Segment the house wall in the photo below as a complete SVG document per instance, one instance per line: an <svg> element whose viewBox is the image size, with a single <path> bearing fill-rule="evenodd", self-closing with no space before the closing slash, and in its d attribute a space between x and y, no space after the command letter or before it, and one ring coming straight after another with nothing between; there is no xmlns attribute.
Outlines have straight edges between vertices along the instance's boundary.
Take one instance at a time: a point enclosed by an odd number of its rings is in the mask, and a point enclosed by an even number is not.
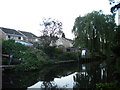
<svg viewBox="0 0 120 90"><path fill-rule="evenodd" d="M7 37L5 33L0 29L0 38L4 40L6 40Z"/></svg>
<svg viewBox="0 0 120 90"><path fill-rule="evenodd" d="M57 46L62 45L63 45L63 40L62 39L58 39L56 42L56 44Z"/></svg>
<svg viewBox="0 0 120 90"><path fill-rule="evenodd" d="M27 38L27 41L32 43L33 42L35 41L31 38Z"/></svg>
<svg viewBox="0 0 120 90"><path fill-rule="evenodd" d="M10 39L23 41L23 37L18 35L7 34L6 36L6 40Z"/></svg>
<svg viewBox="0 0 120 90"><path fill-rule="evenodd" d="M73 47L72 43L64 38L61 38L57 40L56 43L57 46L62 45L66 48Z"/></svg>
<svg viewBox="0 0 120 90"><path fill-rule="evenodd" d="M38 39L36 38L27 38L27 42L33 42L31 43L38 42Z"/></svg>
<svg viewBox="0 0 120 90"><path fill-rule="evenodd" d="M118 25L120 25L120 9L118 9Z"/></svg>

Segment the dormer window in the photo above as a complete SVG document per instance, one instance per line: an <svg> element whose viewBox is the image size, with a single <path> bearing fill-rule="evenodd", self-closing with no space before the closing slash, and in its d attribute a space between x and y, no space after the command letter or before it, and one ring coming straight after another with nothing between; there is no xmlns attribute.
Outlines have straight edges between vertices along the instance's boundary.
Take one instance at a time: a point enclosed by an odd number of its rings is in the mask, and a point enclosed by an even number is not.
<svg viewBox="0 0 120 90"><path fill-rule="evenodd" d="M18 37L19 40L21 40L21 37Z"/></svg>

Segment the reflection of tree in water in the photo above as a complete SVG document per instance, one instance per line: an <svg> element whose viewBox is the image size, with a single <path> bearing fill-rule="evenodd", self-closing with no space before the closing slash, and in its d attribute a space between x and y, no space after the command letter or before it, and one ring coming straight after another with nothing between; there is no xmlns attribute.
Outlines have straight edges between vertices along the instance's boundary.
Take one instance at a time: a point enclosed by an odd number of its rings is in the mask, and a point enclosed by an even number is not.
<svg viewBox="0 0 120 90"><path fill-rule="evenodd" d="M43 84L42 82L41 89L45 90L43 89L56 89L54 90L58 89L61 90L65 90L66 87L67 89L67 85L65 85L62 87L58 86L54 81L54 78L58 77L56 78L64 76L68 76L70 73L75 72L75 71L77 68L78 67L74 67L77 65L70 64L67 64L63 65L56 65L51 67L47 67L46 69L42 71L43 73L42 74L42 78Z"/></svg>
<svg viewBox="0 0 120 90"><path fill-rule="evenodd" d="M105 77L101 78L102 77L101 74L102 76L101 72L102 68L100 67L100 63L93 63L91 64L86 64L86 70L81 70L76 74L77 75L73 77L75 82L74 87L75 88L91 88L95 87L96 83L103 82L104 82L108 79L105 79L108 77L103 75L105 75L105 73L102 75Z"/></svg>
<svg viewBox="0 0 120 90"><path fill-rule="evenodd" d="M32 85L32 84L36 82L39 76L39 72L31 72L33 73L29 72L3 72L2 75L3 73L2 78L2 88L25 88Z"/></svg>
<svg viewBox="0 0 120 90"><path fill-rule="evenodd" d="M52 90L50 89L55 90L68 90L67 87L67 85L66 85L62 87L60 87L57 85L52 81L46 82L48 81L44 81L41 86L41 89L43 90L47 90L45 89L50 90L48 89Z"/></svg>
<svg viewBox="0 0 120 90"><path fill-rule="evenodd" d="M103 64L103 61L99 62L97 62L85 64L84 65L79 63L80 64L69 64L61 65L49 66L45 68L39 72L40 71L34 72L27 72L21 73L23 72L17 73L5 73L5 72L2 74L3 78L3 88L19 88L17 87L25 88L32 85L37 81L43 81L41 88L46 89L46 88L55 89L55 90L59 88L59 90L61 90L61 87L60 87L54 82L54 78L58 78L60 77L67 76L74 72L78 72L77 73L73 78L74 78L74 88L90 88L95 87L96 82L97 83L106 82L110 82L114 80L112 75L114 70L115 70L115 67L113 67L112 62L109 61L111 63L106 63L107 61ZM62 88L67 89L67 85L64 85ZM103 69L103 76L101 76L101 72ZM86 67L82 68L80 68L84 66ZM107 77L106 75L105 73L107 73ZM105 64L107 65L105 67Z"/></svg>
<svg viewBox="0 0 120 90"><path fill-rule="evenodd" d="M74 88L87 88L89 83L88 84L89 80L88 76L86 72L83 73L85 74L81 73L76 74L76 76L74 76L74 81L76 82L76 86L75 84Z"/></svg>
<svg viewBox="0 0 120 90"><path fill-rule="evenodd" d="M50 81L49 82L45 81L44 81L41 86L42 89L53 89L57 88L57 86L54 82Z"/></svg>

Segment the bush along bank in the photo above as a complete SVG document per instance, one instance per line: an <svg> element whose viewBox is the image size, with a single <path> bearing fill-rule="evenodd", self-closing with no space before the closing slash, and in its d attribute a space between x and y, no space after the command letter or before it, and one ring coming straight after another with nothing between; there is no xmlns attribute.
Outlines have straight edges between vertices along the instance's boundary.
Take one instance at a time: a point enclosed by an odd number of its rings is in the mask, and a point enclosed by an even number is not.
<svg viewBox="0 0 120 90"><path fill-rule="evenodd" d="M17 66L16 70L17 70L20 71L18 70L23 71L32 71L37 70L42 68L42 66L47 64L51 62L47 60L50 58L46 57L48 56L40 50L34 50L32 51L28 51L24 52L24 53L20 59L21 59L21 61L20 65Z"/></svg>
<svg viewBox="0 0 120 90"><path fill-rule="evenodd" d="M31 50L24 52L20 59L21 62L20 66L19 64L16 70L25 71L29 71L33 70L32 71L40 69L44 66L46 65L50 65L55 63L56 62L62 61L75 60L77 59L76 54L77 53L63 52L59 52L55 51L54 54L52 51L49 55L47 52L47 54L42 50L38 49L35 49ZM51 48L50 46L49 48ZM51 55L52 54L54 55Z"/></svg>
<svg viewBox="0 0 120 90"><path fill-rule="evenodd" d="M19 43L17 43L13 40L2 40L2 54L13 55L13 61L18 61L21 63L17 65L14 69L14 70L19 71L19 70L22 71L36 70L40 68L45 64L49 63L50 61L46 54L41 50L35 49L33 48L35 47L28 47ZM2 62L6 61L4 60L6 59L2 59Z"/></svg>
<svg viewBox="0 0 120 90"><path fill-rule="evenodd" d="M43 66L48 65L54 64L55 62L64 61L73 60L77 60L78 56L77 58L77 51L76 53L72 52L63 52L57 48L57 49L54 47L55 48L51 47L47 47L47 51L40 49L35 49L24 52L24 53L21 58L21 64L19 66L19 71L20 69L23 70L28 71L33 70L37 70L42 68ZM46 48L45 46L44 48Z"/></svg>
<svg viewBox="0 0 120 90"><path fill-rule="evenodd" d="M2 51L3 54L13 55L14 62L15 61L19 61L20 63L20 64L16 66L14 70L17 71L30 71L41 69L43 66L53 64L55 62L69 60L77 60L77 53L71 52L64 52L60 49L55 47L44 46L36 47L38 48L32 47L28 47L19 43L15 43L15 41L13 40L8 40L4 41L3 39L2 46L3 46L2 49L3 53Z"/></svg>

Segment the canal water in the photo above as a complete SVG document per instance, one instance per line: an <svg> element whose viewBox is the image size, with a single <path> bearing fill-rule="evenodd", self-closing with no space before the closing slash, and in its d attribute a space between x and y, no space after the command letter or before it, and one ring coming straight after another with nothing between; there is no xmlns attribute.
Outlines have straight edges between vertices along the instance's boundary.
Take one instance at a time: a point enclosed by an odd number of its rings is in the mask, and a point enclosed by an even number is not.
<svg viewBox="0 0 120 90"><path fill-rule="evenodd" d="M83 64L76 63L72 64L68 64L54 65L45 66L42 70L31 72L3 72L2 75L2 87L5 88L26 88L26 90L33 90L34 88L38 88L38 89L42 88L46 89L51 88L49 89L62 88L67 89L72 88L70 89L79 88L94 88L96 85L96 83L105 82L111 82L113 80L112 73L112 67L108 65L105 61L100 61L96 62Z"/></svg>

